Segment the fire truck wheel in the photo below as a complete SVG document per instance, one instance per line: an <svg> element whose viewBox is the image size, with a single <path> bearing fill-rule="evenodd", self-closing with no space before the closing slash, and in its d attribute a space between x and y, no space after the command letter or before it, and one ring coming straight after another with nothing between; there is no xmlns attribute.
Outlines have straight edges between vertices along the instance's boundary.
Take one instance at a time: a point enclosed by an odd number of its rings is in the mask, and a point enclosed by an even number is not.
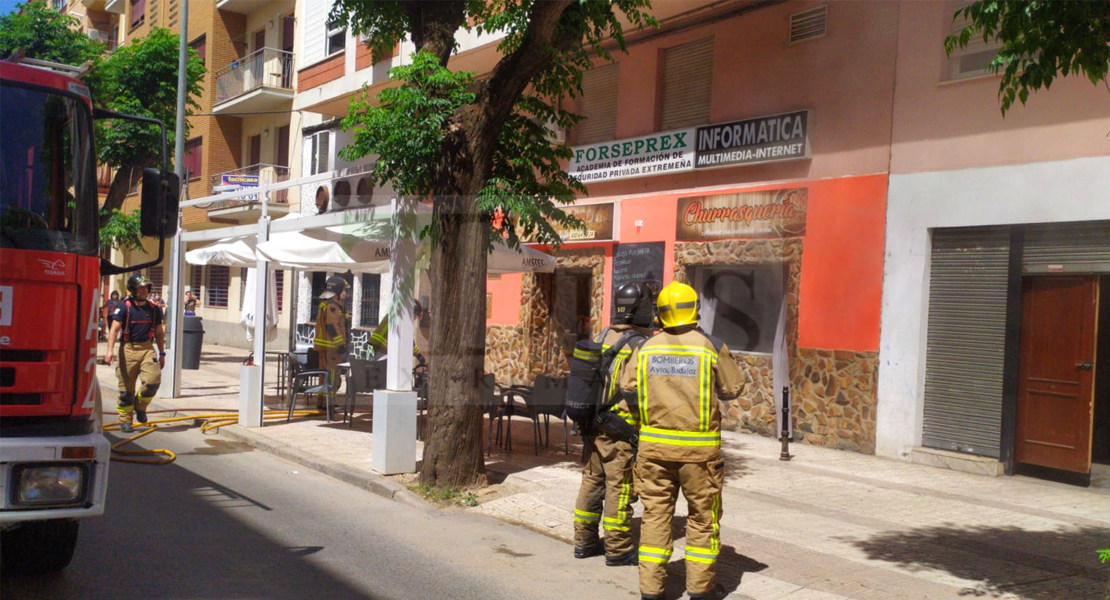
<svg viewBox="0 0 1110 600"><path fill-rule="evenodd" d="M15 529L3 532L0 556L4 570L22 573L48 573L62 570L69 564L73 556L78 536L79 521L59 519L26 523Z"/></svg>

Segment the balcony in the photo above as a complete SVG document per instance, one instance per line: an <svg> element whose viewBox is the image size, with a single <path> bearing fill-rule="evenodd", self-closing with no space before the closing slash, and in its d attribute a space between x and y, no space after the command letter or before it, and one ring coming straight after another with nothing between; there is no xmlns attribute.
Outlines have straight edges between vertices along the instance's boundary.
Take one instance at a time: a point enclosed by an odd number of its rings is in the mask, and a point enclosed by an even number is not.
<svg viewBox="0 0 1110 600"><path fill-rule="evenodd" d="M220 10L239 14L248 15L261 4L256 0L218 0L216 4L217 9Z"/></svg>
<svg viewBox="0 0 1110 600"><path fill-rule="evenodd" d="M271 48L262 48L216 72L216 97L213 112L219 114L273 110L285 108L292 103L294 92L293 88L294 58L292 53Z"/></svg>
<svg viewBox="0 0 1110 600"><path fill-rule="evenodd" d="M226 191L239 187L244 183L256 185L288 181L290 168L271 164L256 164L250 166L230 171L213 176L213 192ZM214 202L208 209L208 219L217 222L255 222L261 215L261 205L257 198L247 198ZM273 192L267 211L270 216L275 217L287 214L289 210L288 201L289 189Z"/></svg>
<svg viewBox="0 0 1110 600"><path fill-rule="evenodd" d="M126 0L107 0L103 3L104 5L103 10L110 13L113 13L122 15L126 13L127 5ZM95 0L94 0L84 5L91 10L95 10L95 5L99 3Z"/></svg>

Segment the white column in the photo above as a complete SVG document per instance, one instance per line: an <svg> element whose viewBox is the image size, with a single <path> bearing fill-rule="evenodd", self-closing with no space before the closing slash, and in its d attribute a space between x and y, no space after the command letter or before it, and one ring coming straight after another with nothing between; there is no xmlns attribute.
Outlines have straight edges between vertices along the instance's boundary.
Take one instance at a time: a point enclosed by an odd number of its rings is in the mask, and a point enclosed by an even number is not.
<svg viewBox="0 0 1110 600"><path fill-rule="evenodd" d="M254 365L245 365L241 367L240 388L239 425L246 427L262 427L264 404L264 377L268 282L269 272L269 260L260 257L256 267L256 284L255 297L251 299L244 299L244 302L251 300L255 301L253 338ZM265 209L268 190L261 193L263 209L263 214L258 221L258 244L268 240L269 226L270 221Z"/></svg>

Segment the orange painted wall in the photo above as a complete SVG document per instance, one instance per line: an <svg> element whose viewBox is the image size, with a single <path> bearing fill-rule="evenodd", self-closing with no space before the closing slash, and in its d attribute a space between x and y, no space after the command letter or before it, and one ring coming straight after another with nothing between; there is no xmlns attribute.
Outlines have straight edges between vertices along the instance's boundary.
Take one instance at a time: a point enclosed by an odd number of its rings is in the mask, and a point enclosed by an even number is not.
<svg viewBox="0 0 1110 600"><path fill-rule="evenodd" d="M707 193L726 193L797 187L808 187L808 211L800 287L799 314L799 346L837 350L874 351L878 349L882 288L887 175L877 175L711 190L688 190L676 193L622 200L621 205L619 240L624 243L665 241L664 284L673 278L677 202L679 197ZM521 275L504 275L501 280L487 281L487 291L493 294L492 318L486 324L514 325L519 323ZM612 244L600 244L606 248L606 261L604 315L610 314ZM595 247L599 244L569 244L565 247ZM643 221L637 229L636 221Z"/></svg>

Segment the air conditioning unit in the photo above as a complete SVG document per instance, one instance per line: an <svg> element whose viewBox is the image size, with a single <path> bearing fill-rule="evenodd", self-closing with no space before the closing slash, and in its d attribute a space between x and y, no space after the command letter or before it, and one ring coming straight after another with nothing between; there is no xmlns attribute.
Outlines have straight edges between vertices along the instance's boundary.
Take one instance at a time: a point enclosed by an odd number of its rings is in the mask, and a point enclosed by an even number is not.
<svg viewBox="0 0 1110 600"><path fill-rule="evenodd" d="M87 35L90 39L102 41L107 42L111 41L111 35L109 32L96 29L87 29Z"/></svg>

